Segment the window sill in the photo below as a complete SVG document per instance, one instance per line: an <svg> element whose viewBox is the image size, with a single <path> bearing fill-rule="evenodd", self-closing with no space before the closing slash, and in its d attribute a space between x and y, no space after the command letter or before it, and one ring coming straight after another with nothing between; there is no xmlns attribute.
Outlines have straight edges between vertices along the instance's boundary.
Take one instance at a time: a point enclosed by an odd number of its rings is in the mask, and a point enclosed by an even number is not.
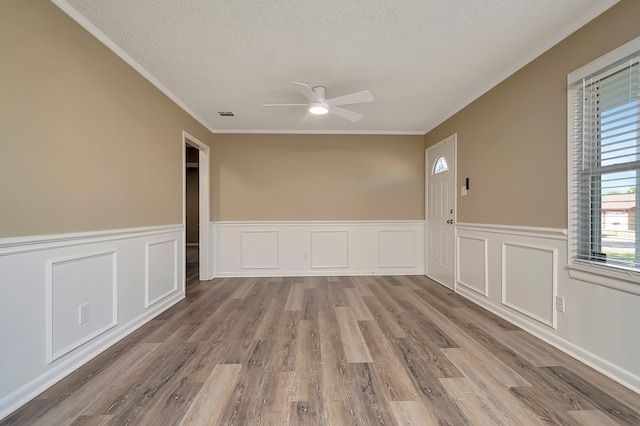
<svg viewBox="0 0 640 426"><path fill-rule="evenodd" d="M602 265L597 265L584 262L575 262L568 265L569 273L570 277L574 279L598 285L620 291L640 296L640 273Z"/></svg>

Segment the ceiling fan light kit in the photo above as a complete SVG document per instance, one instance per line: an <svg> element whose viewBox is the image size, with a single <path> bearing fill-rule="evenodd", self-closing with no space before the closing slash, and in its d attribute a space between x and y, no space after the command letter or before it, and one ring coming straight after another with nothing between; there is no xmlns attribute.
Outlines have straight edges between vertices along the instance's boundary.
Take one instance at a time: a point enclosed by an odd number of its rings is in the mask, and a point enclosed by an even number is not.
<svg viewBox="0 0 640 426"><path fill-rule="evenodd" d="M309 112L312 114L319 115L323 115L328 113L329 111L329 106L324 103L316 103L312 102L311 104L310 102Z"/></svg>
<svg viewBox="0 0 640 426"><path fill-rule="evenodd" d="M309 102L308 104L268 104L262 105L263 107L286 106L308 106L308 110L311 114L320 115L330 113L353 122L356 122L363 118L363 115L337 106L342 105L362 103L373 101L373 97L369 91L362 91L330 99L325 98L326 89L322 86L311 87L303 83L290 82Z"/></svg>

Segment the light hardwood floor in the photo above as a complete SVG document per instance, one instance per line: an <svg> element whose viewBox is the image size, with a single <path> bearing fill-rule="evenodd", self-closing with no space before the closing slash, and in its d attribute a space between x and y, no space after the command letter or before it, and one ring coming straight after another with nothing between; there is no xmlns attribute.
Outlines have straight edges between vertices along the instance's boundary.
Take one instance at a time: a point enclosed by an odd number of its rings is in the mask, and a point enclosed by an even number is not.
<svg viewBox="0 0 640 426"><path fill-rule="evenodd" d="M379 425L589 425L640 424L640 396L424 277L329 277L218 279L206 282L197 282L197 268L188 267L187 298L117 344L3 420L0 424L59 425Z"/></svg>

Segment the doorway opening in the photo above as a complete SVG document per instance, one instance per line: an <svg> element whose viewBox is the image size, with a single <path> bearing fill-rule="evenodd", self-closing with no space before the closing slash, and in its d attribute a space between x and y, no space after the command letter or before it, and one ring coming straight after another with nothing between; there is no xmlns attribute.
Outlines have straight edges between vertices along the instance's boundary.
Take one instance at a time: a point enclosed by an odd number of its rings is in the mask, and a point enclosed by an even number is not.
<svg viewBox="0 0 640 426"><path fill-rule="evenodd" d="M185 221L186 263L185 268L187 285L199 277L199 176L199 149L187 144L185 148L186 169L185 172L185 188L186 194L185 199Z"/></svg>
<svg viewBox="0 0 640 426"><path fill-rule="evenodd" d="M200 281L211 280L211 261L212 257L209 233L209 223L210 219L209 210L209 177L209 147L183 130L183 223L185 248L184 253L185 277L189 282L189 277L195 280L196 274Z"/></svg>

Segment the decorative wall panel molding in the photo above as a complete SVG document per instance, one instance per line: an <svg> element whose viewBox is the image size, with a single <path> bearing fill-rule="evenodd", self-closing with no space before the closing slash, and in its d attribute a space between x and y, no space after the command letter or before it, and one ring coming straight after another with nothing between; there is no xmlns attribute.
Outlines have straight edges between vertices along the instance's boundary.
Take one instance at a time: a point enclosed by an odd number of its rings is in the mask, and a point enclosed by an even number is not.
<svg viewBox="0 0 640 426"><path fill-rule="evenodd" d="M278 231L243 231L241 235L241 269L279 269L279 246Z"/></svg>
<svg viewBox="0 0 640 426"><path fill-rule="evenodd" d="M110 251L88 254L47 261L47 362L50 363L73 350L116 325L117 321L117 272L116 251Z"/></svg>
<svg viewBox="0 0 640 426"><path fill-rule="evenodd" d="M147 308L152 305L178 290L178 249L177 247L178 239L170 239L146 243L146 266L145 289L145 307Z"/></svg>
<svg viewBox="0 0 640 426"><path fill-rule="evenodd" d="M556 319L555 298L557 290L557 250L552 248L506 242L502 242L502 303L507 306L533 319L553 328L557 328Z"/></svg>
<svg viewBox="0 0 640 426"><path fill-rule="evenodd" d="M488 298L488 242L487 238L478 238L465 235L458 233L457 238L457 284L463 286Z"/></svg>
<svg viewBox="0 0 640 426"><path fill-rule="evenodd" d="M261 222L212 222L210 226L211 238L214 245L214 275L218 277L245 276L363 275L390 275L395 274L424 275L424 221L279 221ZM269 243L252 244L251 262L243 247L247 245L246 234L257 233L276 235Z"/></svg>
<svg viewBox="0 0 640 426"><path fill-rule="evenodd" d="M381 268L411 268L415 267L416 260L415 251L415 240L416 236L413 231L399 230L395 231L387 230L383 230L378 233L379 260L377 265Z"/></svg>
<svg viewBox="0 0 640 426"><path fill-rule="evenodd" d="M329 269L348 268L349 264L349 231L335 231L324 230L320 231L311 231L311 269Z"/></svg>

